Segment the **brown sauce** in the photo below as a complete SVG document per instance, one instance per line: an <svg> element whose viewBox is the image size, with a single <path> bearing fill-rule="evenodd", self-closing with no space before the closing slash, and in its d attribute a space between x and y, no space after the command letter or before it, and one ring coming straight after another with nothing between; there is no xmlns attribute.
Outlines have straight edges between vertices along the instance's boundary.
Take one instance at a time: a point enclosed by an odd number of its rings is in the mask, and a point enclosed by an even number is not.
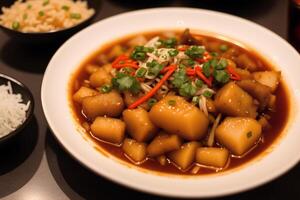
<svg viewBox="0 0 300 200"><path fill-rule="evenodd" d="M276 97L276 112L266 112L272 117L269 121L271 127L263 132L263 138L254 149L249 152L246 156L240 158L230 157L230 164L224 171L225 171L239 167L248 163L261 155L274 144L277 139L279 139L287 123L289 115L290 105L289 98L286 87L282 80L281 81L275 93ZM71 78L69 88L69 94L70 104L75 118L79 125L86 121L86 120L82 114L80 106L76 103L72 101L72 96L78 88L79 84L89 77L84 71L84 65L97 63L96 59L97 55L106 53L116 44L125 44L132 36L107 44L84 61ZM200 35L198 37L205 38L206 42L220 42L225 43L235 48L241 53L245 53L253 59L260 68L260 71L265 70L275 70L271 64L267 62L260 56L252 50L243 48L231 42L222 40L215 37ZM149 159L137 166L142 168L171 174L191 175L190 170L182 171L173 165L172 163L168 163L164 166L160 165L155 159ZM85 133L90 139L94 141L97 146L102 147L97 149L106 151L106 153L110 154L130 164L134 165L124 154L123 150L119 147L98 140L92 137L90 133ZM215 173L215 170L201 167L198 174L210 174ZM157 32L142 34L148 38L148 39L155 35L161 35Z"/></svg>

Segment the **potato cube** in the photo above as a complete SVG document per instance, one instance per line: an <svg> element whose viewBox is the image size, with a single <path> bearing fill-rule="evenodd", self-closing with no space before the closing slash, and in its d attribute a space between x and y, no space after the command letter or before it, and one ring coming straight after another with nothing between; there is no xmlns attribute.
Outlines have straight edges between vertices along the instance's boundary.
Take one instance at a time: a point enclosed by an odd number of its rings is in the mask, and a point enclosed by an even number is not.
<svg viewBox="0 0 300 200"><path fill-rule="evenodd" d="M97 91L87 87L82 86L73 96L73 100L79 103L82 103L83 98L91 96L94 96L100 93L98 92Z"/></svg>
<svg viewBox="0 0 300 200"><path fill-rule="evenodd" d="M277 71L265 71L261 72L254 72L253 75L254 79L260 83L262 84L270 87L272 92L275 92L280 81L281 72Z"/></svg>
<svg viewBox="0 0 300 200"><path fill-rule="evenodd" d="M138 109L128 109L123 112L123 119L126 124L126 129L127 131L131 136L133 138L139 142L143 142L147 141L153 137L157 131L157 129L154 125L150 120L148 112L141 108L136 108Z"/></svg>
<svg viewBox="0 0 300 200"><path fill-rule="evenodd" d="M167 133L177 134L183 138L189 140L197 140L202 138L206 135L209 123L207 116L201 111L193 105L189 103L181 97L177 96L170 96L165 97L153 106L149 113L151 121L158 127L163 128ZM171 106L169 102L174 102Z"/></svg>
<svg viewBox="0 0 300 200"><path fill-rule="evenodd" d="M168 156L168 158L174 162L180 169L184 170L190 166L194 161L195 159L196 150L199 146L200 148L200 143L196 142L190 142L183 144L179 149L169 153Z"/></svg>
<svg viewBox="0 0 300 200"><path fill-rule="evenodd" d="M251 74L248 70L239 68L236 68L234 69L236 72L240 77L242 81L243 80L252 79L252 75Z"/></svg>
<svg viewBox="0 0 300 200"><path fill-rule="evenodd" d="M109 60L112 60L124 53L123 48L121 45L113 45L112 49L108 52L108 56Z"/></svg>
<svg viewBox="0 0 300 200"><path fill-rule="evenodd" d="M229 82L231 83L228 83L220 89L217 93L215 97L215 105L220 112L230 116L243 117L248 117L255 118L257 114L256 109L257 111L257 107L254 103L254 101L252 97L246 92L238 86L233 82Z"/></svg>
<svg viewBox="0 0 300 200"><path fill-rule="evenodd" d="M110 93L100 94L95 96L89 97L87 97L82 100L82 105L83 111L86 116L91 119L93 119L98 116L118 117L122 112L124 107L124 103L122 98L120 94L119 93L115 91L111 91Z"/></svg>
<svg viewBox="0 0 300 200"><path fill-rule="evenodd" d="M99 65L91 64L87 64L89 65L85 66L85 71L89 74L95 73L96 71L100 69L100 66Z"/></svg>
<svg viewBox="0 0 300 200"><path fill-rule="evenodd" d="M149 156L154 157L159 156L168 152L170 152L179 149L182 143L182 140L176 135L170 135L163 133L155 137L147 147L147 151Z"/></svg>
<svg viewBox="0 0 300 200"><path fill-rule="evenodd" d="M201 147L196 150L196 162L202 165L210 166L218 168L223 168L226 164L228 159L229 153L229 151L228 150L224 148L208 147Z"/></svg>
<svg viewBox="0 0 300 200"><path fill-rule="evenodd" d="M111 82L112 77L109 73L108 74L104 68L99 68L97 71L91 74L89 80L90 80L90 84L94 87L96 87L94 88L100 87L106 84L110 84Z"/></svg>
<svg viewBox="0 0 300 200"><path fill-rule="evenodd" d="M268 103L270 99L271 95L271 90L269 87L262 84L255 80L242 80L237 82L237 85L249 94L254 98L259 101L259 108L260 110L264 110Z"/></svg>
<svg viewBox="0 0 300 200"><path fill-rule="evenodd" d="M137 141L132 139L126 138L123 143L122 148L125 154L136 163L139 163L145 160L146 158L147 153L146 152L146 145L145 143L137 142Z"/></svg>
<svg viewBox="0 0 300 200"><path fill-rule="evenodd" d="M148 41L146 37L142 35L139 35L133 38L127 42L127 45L131 47L140 46L141 46L145 45Z"/></svg>
<svg viewBox="0 0 300 200"><path fill-rule="evenodd" d="M236 62L238 65L238 67L249 70L249 71L254 72L252 71L257 71L258 69L258 67L254 60L246 54L241 54L236 58Z"/></svg>
<svg viewBox="0 0 300 200"><path fill-rule="evenodd" d="M262 130L261 124L256 121L255 119L243 117L228 117L217 127L216 132L216 138L219 142L219 143L223 145L236 155L242 155L248 151L257 141L260 138Z"/></svg>
<svg viewBox="0 0 300 200"><path fill-rule="evenodd" d="M99 117L97 117L94 121L91 126L91 131L93 135L94 136L104 141L116 144L120 144L123 140L125 133L125 124L122 120L113 118Z"/></svg>

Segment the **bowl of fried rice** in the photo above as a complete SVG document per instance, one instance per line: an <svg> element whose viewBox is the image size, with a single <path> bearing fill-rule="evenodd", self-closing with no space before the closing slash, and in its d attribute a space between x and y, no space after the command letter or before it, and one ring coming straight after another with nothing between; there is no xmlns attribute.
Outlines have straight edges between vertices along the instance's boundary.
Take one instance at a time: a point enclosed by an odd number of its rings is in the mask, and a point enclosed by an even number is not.
<svg viewBox="0 0 300 200"><path fill-rule="evenodd" d="M61 42L88 25L92 20L94 18L99 7L99 0L48 0L3 0L0 4L0 28L8 35L14 39L23 42L40 44L46 42L51 42L56 41Z"/></svg>

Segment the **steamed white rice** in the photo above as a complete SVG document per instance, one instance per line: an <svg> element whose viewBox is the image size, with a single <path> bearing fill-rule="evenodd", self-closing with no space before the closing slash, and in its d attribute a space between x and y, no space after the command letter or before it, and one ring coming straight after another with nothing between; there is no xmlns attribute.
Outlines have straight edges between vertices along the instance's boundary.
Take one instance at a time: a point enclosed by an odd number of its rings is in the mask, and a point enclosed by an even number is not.
<svg viewBox="0 0 300 200"><path fill-rule="evenodd" d="M27 104L22 103L22 98L21 94L13 94L13 93L10 81L9 83L8 81L7 85L3 84L4 85L0 85L0 138L5 136L7 135L14 130L25 121L26 117L26 112L28 109L30 104L30 100Z"/></svg>
<svg viewBox="0 0 300 200"><path fill-rule="evenodd" d="M82 22L90 17L95 13L94 9L89 9L86 1L76 0L78 1L66 0L17 0L10 8L2 7L3 14L0 17L0 24L8 28L16 30L23 32L46 32L53 31L66 28L71 27Z"/></svg>

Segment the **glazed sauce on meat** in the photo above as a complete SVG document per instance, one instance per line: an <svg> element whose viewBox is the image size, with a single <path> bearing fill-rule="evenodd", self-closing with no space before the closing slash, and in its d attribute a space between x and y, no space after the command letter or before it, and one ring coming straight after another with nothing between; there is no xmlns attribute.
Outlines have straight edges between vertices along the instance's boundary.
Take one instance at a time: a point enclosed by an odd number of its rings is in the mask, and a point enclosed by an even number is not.
<svg viewBox="0 0 300 200"><path fill-rule="evenodd" d="M227 168L220 171L225 171L239 167L260 156L269 148L276 143L275 141L280 138L287 123L290 108L287 90L282 79L274 95L276 95L276 112L268 111L264 113L271 116L269 122L271 126L270 128L262 132L263 137L261 139L253 149L244 156L239 158L232 156L230 158L230 163ZM83 116L81 106L72 100L72 95L78 90L80 86L89 76L85 71L84 67L89 64L99 64L99 55L103 54L107 54L112 47L117 44L125 45L134 35L108 44L103 47L84 61L72 77L70 82L69 93L70 102L74 116L80 125L88 120ZM245 53L260 67L260 71L273 69L272 65L264 60L261 56L250 50L241 47L231 42L220 39L216 37L212 37L203 35L195 35L203 40L204 45L213 44L209 48L213 49L215 44L226 44L233 49L235 54L241 53ZM182 171L169 162L164 166L154 159L148 159L144 162L136 166L146 169L173 174L192 175L190 170L193 166L184 171ZM88 131L86 135L95 142L96 146L99 146L98 151L104 151L130 164L134 165L126 156L121 148L94 138ZM201 167L197 174L211 174L216 172L215 170L203 167ZM148 39L152 38L153 36L162 35L158 32L151 33L142 34Z"/></svg>

